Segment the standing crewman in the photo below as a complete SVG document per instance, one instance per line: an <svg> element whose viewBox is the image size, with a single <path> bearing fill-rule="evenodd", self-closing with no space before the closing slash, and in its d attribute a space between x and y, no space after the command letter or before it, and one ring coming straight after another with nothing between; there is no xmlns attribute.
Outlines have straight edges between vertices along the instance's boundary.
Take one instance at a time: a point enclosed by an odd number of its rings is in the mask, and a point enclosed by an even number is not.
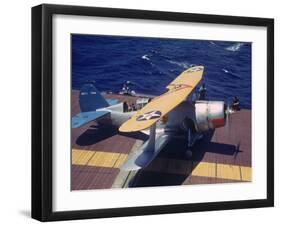
<svg viewBox="0 0 281 226"><path fill-rule="evenodd" d="M123 104L123 112L128 112L128 105L126 101L124 101Z"/></svg>
<svg viewBox="0 0 281 226"><path fill-rule="evenodd" d="M125 83L123 84L122 93L125 95L129 93L129 88L127 84L128 83Z"/></svg>
<svg viewBox="0 0 281 226"><path fill-rule="evenodd" d="M240 102L237 96L235 96L234 98L233 96L232 106L232 110L237 111L241 110L240 109Z"/></svg>
<svg viewBox="0 0 281 226"><path fill-rule="evenodd" d="M200 86L199 91L198 100L205 100L206 98L206 92L207 90L205 86L205 83L203 83L201 87Z"/></svg>

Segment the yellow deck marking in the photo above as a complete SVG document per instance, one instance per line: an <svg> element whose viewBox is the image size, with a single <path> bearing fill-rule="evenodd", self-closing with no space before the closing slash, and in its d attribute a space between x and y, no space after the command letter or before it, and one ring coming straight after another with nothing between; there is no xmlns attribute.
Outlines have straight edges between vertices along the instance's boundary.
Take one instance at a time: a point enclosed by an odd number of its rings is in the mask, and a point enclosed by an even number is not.
<svg viewBox="0 0 281 226"><path fill-rule="evenodd" d="M248 167L240 166L241 172L241 176L243 181L251 181L252 179L252 174L251 167Z"/></svg>
<svg viewBox="0 0 281 226"><path fill-rule="evenodd" d="M217 178L224 179L237 180L241 180L241 177L240 170L239 166L235 165L223 164L217 164Z"/></svg>
<svg viewBox="0 0 281 226"><path fill-rule="evenodd" d="M91 158L87 165L91 166L108 167L112 168L117 160L120 154L121 153L116 153L100 152L96 152L94 158Z"/></svg>
<svg viewBox="0 0 281 226"><path fill-rule="evenodd" d="M76 160L78 160L80 156L83 152L81 151L72 151L72 164L77 164L75 163L79 161Z"/></svg>
<svg viewBox="0 0 281 226"><path fill-rule="evenodd" d="M120 168L126 160L127 160L128 156L127 154L120 154L120 155L115 163L113 167L116 168Z"/></svg>
<svg viewBox="0 0 281 226"><path fill-rule="evenodd" d="M200 162L194 162L193 165L193 167L195 167L192 172L192 176L196 176L211 177L216 177L216 163Z"/></svg>
<svg viewBox="0 0 281 226"><path fill-rule="evenodd" d="M72 152L72 164L84 165L88 163L88 162L92 157L95 153L95 151L91 151L81 150L73 149Z"/></svg>
<svg viewBox="0 0 281 226"><path fill-rule="evenodd" d="M233 180L244 181L251 181L252 177L251 167L242 166L226 164L205 162L194 162L186 160L171 159L165 158L157 158L144 170L159 172L175 174L196 176L214 178ZM72 151L72 164L77 165L85 165L99 167L120 168L127 159L128 158L128 154L110 152L94 151L74 149Z"/></svg>

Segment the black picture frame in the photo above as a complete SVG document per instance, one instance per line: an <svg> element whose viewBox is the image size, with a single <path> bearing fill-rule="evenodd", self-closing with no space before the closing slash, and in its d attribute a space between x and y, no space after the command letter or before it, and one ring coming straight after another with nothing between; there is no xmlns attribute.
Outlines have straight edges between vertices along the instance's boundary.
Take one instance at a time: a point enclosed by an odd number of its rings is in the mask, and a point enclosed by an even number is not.
<svg viewBox="0 0 281 226"><path fill-rule="evenodd" d="M42 221L69 220L76 219L115 217L127 216L189 212L199 211L222 210L248 208L267 207L274 206L274 19L230 16L207 15L184 13L123 9L57 5L43 4L32 8L32 218ZM156 206L86 210L79 210L56 212L52 210L52 129L52 113L53 109L52 100L53 96L52 91L52 19L54 14L75 15L105 17L143 19L151 20L174 21L231 25L241 25L267 27L267 198L254 200L217 202L189 204L175 204Z"/></svg>

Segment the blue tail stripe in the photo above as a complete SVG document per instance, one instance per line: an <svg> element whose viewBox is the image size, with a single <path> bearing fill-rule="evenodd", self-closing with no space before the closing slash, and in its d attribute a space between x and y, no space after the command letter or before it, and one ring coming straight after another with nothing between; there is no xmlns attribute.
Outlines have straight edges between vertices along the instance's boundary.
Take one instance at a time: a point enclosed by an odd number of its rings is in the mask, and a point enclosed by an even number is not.
<svg viewBox="0 0 281 226"><path fill-rule="evenodd" d="M110 105L108 103L102 96L92 83L88 83L83 86L82 87L80 91L79 101L80 103L80 108L82 112L85 112L94 111L99 108L109 107L108 106Z"/></svg>

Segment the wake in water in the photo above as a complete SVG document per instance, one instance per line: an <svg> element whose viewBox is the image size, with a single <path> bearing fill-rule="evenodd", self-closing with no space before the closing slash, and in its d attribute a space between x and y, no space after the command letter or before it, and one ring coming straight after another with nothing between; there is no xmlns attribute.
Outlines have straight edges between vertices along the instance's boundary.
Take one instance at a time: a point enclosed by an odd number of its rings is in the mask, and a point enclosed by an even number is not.
<svg viewBox="0 0 281 226"><path fill-rule="evenodd" d="M226 73L228 73L230 72L226 69L222 68L222 71Z"/></svg>
<svg viewBox="0 0 281 226"><path fill-rule="evenodd" d="M240 48L245 44L243 43L237 43L235 44L230 46L226 48L226 50L235 52L240 50Z"/></svg>
<svg viewBox="0 0 281 226"><path fill-rule="evenodd" d="M124 83L129 79L132 84L132 88L138 93L144 93L154 95L159 95L165 91L164 87L182 72L192 66L192 64L201 65L205 67L204 78L208 91L208 98L219 100L223 100L227 97L238 96L244 108L251 108L251 43L240 41L236 42L207 40L187 40L165 39L130 37L123 37L91 35L72 35L72 87L77 90L87 81L95 80L97 88L101 91L109 91L118 92Z"/></svg>
<svg viewBox="0 0 281 226"><path fill-rule="evenodd" d="M150 61L150 59L148 55L146 54L141 57L143 60Z"/></svg>
<svg viewBox="0 0 281 226"><path fill-rule="evenodd" d="M188 63L190 62L179 62L171 60L167 60L167 62L170 62L168 63L173 64L185 69L186 69L192 66L193 64Z"/></svg>

